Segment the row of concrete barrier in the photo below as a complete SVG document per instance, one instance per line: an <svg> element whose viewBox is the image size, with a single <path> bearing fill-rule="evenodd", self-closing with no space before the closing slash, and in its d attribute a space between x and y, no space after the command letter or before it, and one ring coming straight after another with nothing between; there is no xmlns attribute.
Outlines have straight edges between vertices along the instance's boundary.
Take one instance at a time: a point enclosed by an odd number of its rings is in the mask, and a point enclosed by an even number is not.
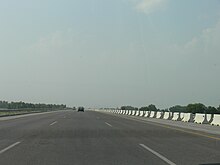
<svg viewBox="0 0 220 165"><path fill-rule="evenodd" d="M148 111L130 110L108 110L106 111L118 114L128 115L137 116L153 118L170 120L188 122L192 122L200 124L209 124L213 125L220 126L220 114L204 114L198 113L194 114L190 113L172 112L168 112L152 111Z"/></svg>

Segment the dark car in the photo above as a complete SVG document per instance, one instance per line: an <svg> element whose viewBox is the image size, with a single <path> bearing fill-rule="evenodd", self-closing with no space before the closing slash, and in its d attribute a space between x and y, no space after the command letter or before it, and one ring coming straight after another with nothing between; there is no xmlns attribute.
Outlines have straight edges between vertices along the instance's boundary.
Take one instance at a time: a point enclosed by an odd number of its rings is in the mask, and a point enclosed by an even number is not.
<svg viewBox="0 0 220 165"><path fill-rule="evenodd" d="M84 107L78 107L78 112L84 112Z"/></svg>

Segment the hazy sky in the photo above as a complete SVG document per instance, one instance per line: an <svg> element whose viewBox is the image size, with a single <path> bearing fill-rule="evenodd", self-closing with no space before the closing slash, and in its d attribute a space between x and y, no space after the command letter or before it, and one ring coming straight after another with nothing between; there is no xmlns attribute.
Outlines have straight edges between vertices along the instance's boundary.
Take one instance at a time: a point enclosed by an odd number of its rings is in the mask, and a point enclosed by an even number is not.
<svg viewBox="0 0 220 165"><path fill-rule="evenodd" d="M79 105L95 107L106 107L126 105L142 106L154 103L160 108L164 108L178 104L184 105L190 103L201 102L207 105L219 106L220 102L220 0L214 0L34 0L0 0L0 100L51 103L63 103L70 106Z"/></svg>

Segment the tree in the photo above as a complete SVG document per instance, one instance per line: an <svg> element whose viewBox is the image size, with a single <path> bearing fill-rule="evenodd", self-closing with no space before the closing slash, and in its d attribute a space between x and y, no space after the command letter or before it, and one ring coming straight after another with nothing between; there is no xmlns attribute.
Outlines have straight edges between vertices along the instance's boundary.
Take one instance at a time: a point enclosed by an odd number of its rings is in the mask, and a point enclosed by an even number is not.
<svg viewBox="0 0 220 165"><path fill-rule="evenodd" d="M171 107L168 109L172 112L186 112L187 110L186 111L186 106L183 106L177 105L172 107Z"/></svg>
<svg viewBox="0 0 220 165"><path fill-rule="evenodd" d="M206 113L207 109L207 107L201 103L196 103L194 104L188 104L186 108L186 112L191 113Z"/></svg>
<svg viewBox="0 0 220 165"><path fill-rule="evenodd" d="M149 111L149 109L147 105L146 107L142 107L138 110L143 111Z"/></svg>
<svg viewBox="0 0 220 165"><path fill-rule="evenodd" d="M138 110L138 108L130 106L122 106L121 109L124 110Z"/></svg>
<svg viewBox="0 0 220 165"><path fill-rule="evenodd" d="M219 107L216 108L217 112L215 113L220 114L220 104Z"/></svg>
<svg viewBox="0 0 220 165"><path fill-rule="evenodd" d="M36 109L34 108L41 109L62 109L66 108L66 105L62 104L61 105L51 104L40 104L26 103L21 101L19 102L13 102L9 103L5 101L0 101L0 108L13 109Z"/></svg>
<svg viewBox="0 0 220 165"><path fill-rule="evenodd" d="M148 106L149 111L157 111L158 110L155 105L151 104Z"/></svg>
<svg viewBox="0 0 220 165"><path fill-rule="evenodd" d="M208 106L206 113L210 114L214 114L218 113L218 112L217 108L210 106Z"/></svg>

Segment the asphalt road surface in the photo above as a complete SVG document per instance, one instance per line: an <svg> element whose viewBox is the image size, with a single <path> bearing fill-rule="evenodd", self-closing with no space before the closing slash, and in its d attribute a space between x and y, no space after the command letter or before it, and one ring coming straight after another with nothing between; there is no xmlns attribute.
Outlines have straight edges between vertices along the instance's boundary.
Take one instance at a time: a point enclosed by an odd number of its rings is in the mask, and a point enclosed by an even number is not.
<svg viewBox="0 0 220 165"><path fill-rule="evenodd" d="M167 127L163 125L150 122L146 122L120 117L110 114L91 111L82 112L70 111L61 111L59 112L49 113L2 121L0 121L0 165L155 165L172 165L179 164L186 165L215 164L220 163L220 136L211 134L192 132L183 129L176 129L172 126Z"/></svg>

